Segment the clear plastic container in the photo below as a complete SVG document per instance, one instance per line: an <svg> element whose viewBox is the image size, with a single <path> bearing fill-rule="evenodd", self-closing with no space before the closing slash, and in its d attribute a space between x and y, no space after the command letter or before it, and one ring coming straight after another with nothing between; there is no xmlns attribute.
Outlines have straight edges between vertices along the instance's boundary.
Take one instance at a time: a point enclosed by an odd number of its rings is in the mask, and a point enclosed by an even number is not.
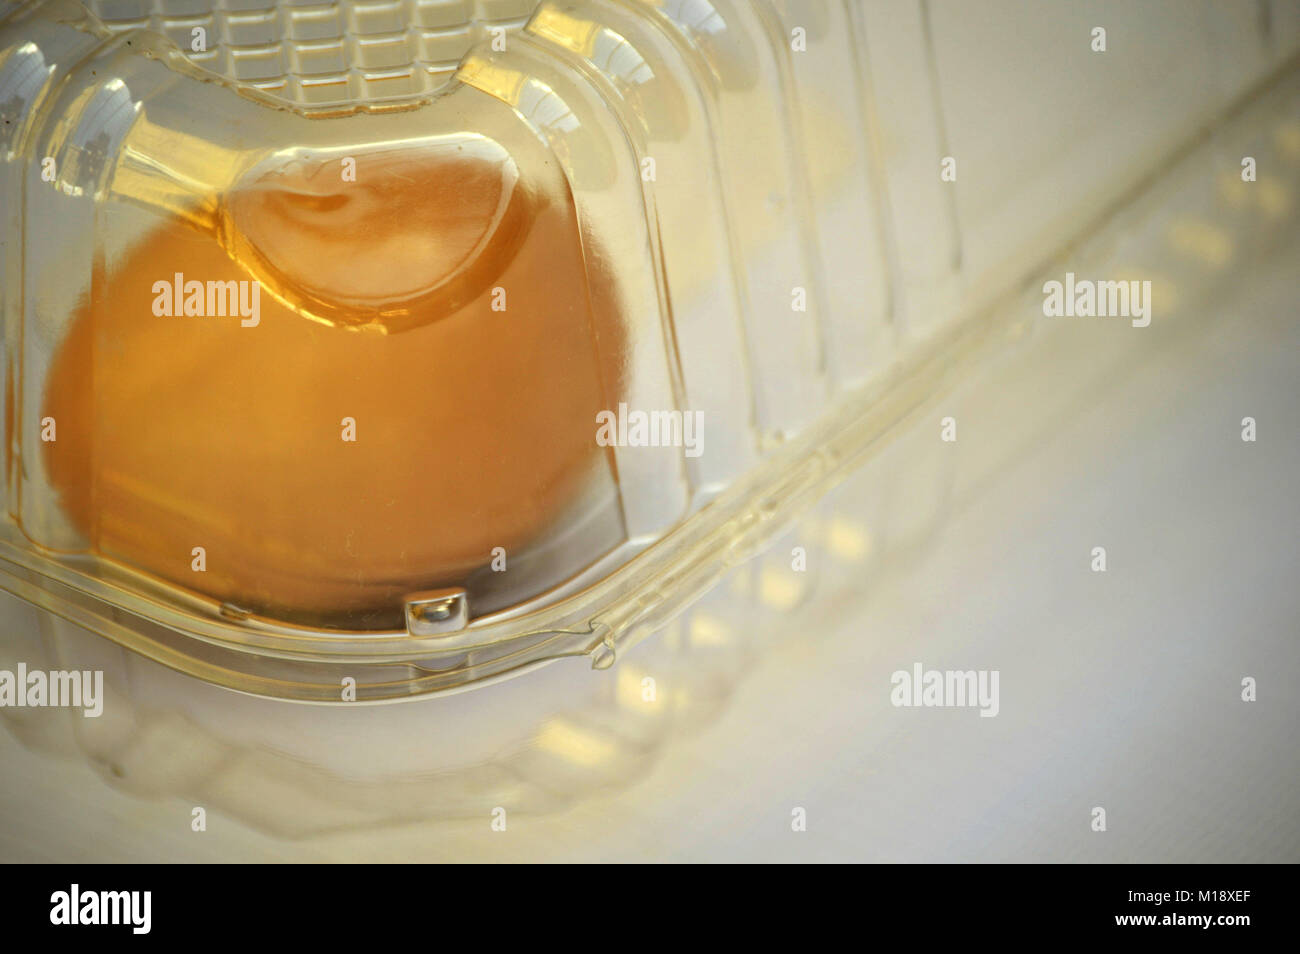
<svg viewBox="0 0 1300 954"><path fill-rule="evenodd" d="M150 795L179 795L283 836L406 820L550 809L643 772L666 741L707 724L754 659L778 641L815 641L820 607L871 584L990 479L1055 409L1020 410L1015 427L954 445L936 440L938 403L972 388L995 397L1001 358L1042 341L1042 281L1067 271L1152 276L1164 321L1181 321L1230 264L1294 232L1300 166L1295 5L1271 2L1262 20L1213 4L1106 7L1109 52L1089 49L1095 11L1052 5L635 2L286 4L146 2L0 4L0 107L7 516L0 524L0 666L103 670L107 696L101 718L6 707L0 717L26 745L85 755L119 786ZM702 447L601 445L596 414L630 411L703 413ZM175 274L207 281L259 282L259 314L187 315ZM1121 337L1061 370L1063 387L1089 388L1132 361ZM452 691L532 668L541 670L483 692ZM1261 178L1245 188L1240 162L1255 157ZM541 664L568 655L613 668ZM941 179L942 157L956 157L957 180Z"/></svg>
<svg viewBox="0 0 1300 954"><path fill-rule="evenodd" d="M284 3L191 0L0 4L6 412L6 518L0 528L0 581L21 598L171 668L244 693L342 703L341 682L355 680L358 701L397 699L463 687L565 656L588 656L597 667L665 622L790 525L988 338L990 308L1291 54L1297 19L1280 3L1262 39L1253 20L1206 6L1208 20L1108 9L1112 52L1090 48L1090 14L1045 8L972 19L962 5L718 0ZM1047 61L1064 68L1030 83ZM1012 154L990 147L1019 136Z"/></svg>

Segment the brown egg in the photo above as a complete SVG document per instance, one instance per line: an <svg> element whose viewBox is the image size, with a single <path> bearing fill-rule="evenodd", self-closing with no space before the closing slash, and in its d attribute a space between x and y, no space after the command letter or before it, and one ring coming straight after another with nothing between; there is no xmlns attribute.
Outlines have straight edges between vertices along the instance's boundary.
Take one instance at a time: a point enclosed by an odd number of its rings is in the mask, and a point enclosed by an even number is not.
<svg viewBox="0 0 1300 954"><path fill-rule="evenodd" d="M226 246L243 257L262 256L254 269L242 267L213 235L178 221L161 224L107 273L98 275L49 372L44 412L58 420L59 441L45 445L46 465L67 514L100 554L189 589L280 620L361 628L400 626L405 594L457 582L489 561L493 547L518 548L548 532L604 458L594 439L595 414L617 404L619 330L613 317L593 318L580 239L570 199L531 191L496 162L443 152L368 168L365 186L355 191L313 182L311 171L274 174L227 198ZM272 280L278 294L335 324L305 318L262 289L256 326L238 316L165 315L177 273L187 282ZM194 547L205 548L206 571L192 570Z"/></svg>

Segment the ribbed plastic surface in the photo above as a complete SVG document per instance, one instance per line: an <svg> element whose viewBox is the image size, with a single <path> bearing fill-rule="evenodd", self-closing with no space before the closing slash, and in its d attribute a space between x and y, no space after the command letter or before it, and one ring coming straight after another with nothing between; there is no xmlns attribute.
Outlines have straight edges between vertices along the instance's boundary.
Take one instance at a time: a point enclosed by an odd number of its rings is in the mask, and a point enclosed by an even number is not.
<svg viewBox="0 0 1300 954"><path fill-rule="evenodd" d="M84 6L114 33L148 30L168 37L194 64L232 81L262 90L293 105L311 106L408 97L441 89L451 78L459 61L476 40L496 29L513 31L523 26L536 4L535 0L385 0L379 2L275 3L259 0L91 0Z"/></svg>

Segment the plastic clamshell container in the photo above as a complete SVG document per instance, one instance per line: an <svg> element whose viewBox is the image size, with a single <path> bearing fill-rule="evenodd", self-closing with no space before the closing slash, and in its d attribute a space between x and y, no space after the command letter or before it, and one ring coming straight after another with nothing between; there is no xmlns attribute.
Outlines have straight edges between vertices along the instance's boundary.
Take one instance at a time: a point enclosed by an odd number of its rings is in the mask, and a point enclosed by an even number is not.
<svg viewBox="0 0 1300 954"><path fill-rule="evenodd" d="M1097 69L1086 15L1049 7L1017 13L1020 30L965 38L960 5L704 0L595 0L290 4L52 0L0 6L0 106L7 517L0 525L0 581L19 597L170 667L246 693L337 703L341 673L354 678L359 701L393 699L464 687L564 656L586 655L602 667L776 537L993 332L979 317L1212 117L1293 56L1300 17L1277 3L1266 45L1248 20L1205 6L1220 28L1181 39L1222 51L1209 59L1150 32L1161 17L1113 9L1110 32L1145 31L1142 58L1117 54ZM1011 161L988 146L1010 135L1021 142ZM955 182L940 173L948 156L963 163Z"/></svg>

